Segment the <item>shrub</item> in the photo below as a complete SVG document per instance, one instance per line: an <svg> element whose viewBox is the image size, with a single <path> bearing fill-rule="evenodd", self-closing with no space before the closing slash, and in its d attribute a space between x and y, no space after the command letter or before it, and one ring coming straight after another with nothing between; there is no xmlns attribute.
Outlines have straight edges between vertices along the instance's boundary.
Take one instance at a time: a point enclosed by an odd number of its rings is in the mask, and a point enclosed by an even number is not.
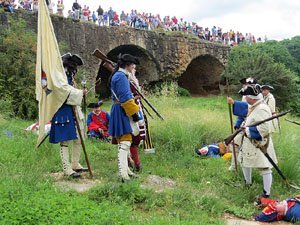
<svg viewBox="0 0 300 225"><path fill-rule="evenodd" d="M11 105L14 115L19 117L32 119L37 117L37 103L35 100L35 66L36 44L36 34L32 31L25 31L26 22L22 19L17 21L11 18L12 23L11 27L3 31L0 37L0 87L2 91L0 94L0 99L4 100L8 99L11 101Z"/></svg>

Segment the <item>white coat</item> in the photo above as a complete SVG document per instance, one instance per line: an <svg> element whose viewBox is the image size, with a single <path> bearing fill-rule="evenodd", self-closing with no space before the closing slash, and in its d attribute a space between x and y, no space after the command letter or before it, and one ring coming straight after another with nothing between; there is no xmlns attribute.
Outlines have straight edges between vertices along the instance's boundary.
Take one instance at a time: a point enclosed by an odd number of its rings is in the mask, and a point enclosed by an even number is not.
<svg viewBox="0 0 300 225"><path fill-rule="evenodd" d="M274 96L270 93L267 94L269 95L264 96L264 102L268 105L270 109L272 114L276 114L276 102ZM278 119L274 119L273 121L272 119L272 132L279 132L279 123Z"/></svg>
<svg viewBox="0 0 300 225"><path fill-rule="evenodd" d="M245 136L243 139L241 146L241 151L239 155L239 160L242 166L246 168L271 168L273 167L269 161L266 157L257 146L257 144L261 144L263 147L267 142L266 136L270 133L269 140L269 144L267 150L267 152L274 162L277 164L277 160L275 152L273 145L271 134L271 128L273 122L269 121L257 126L257 129L262 138L262 141L253 140ZM249 113L246 119L245 124L247 126L254 123L268 118L272 116L272 114L269 107L264 103L259 104L260 100L253 105L249 106L249 110L250 114ZM252 108L254 110L251 112Z"/></svg>

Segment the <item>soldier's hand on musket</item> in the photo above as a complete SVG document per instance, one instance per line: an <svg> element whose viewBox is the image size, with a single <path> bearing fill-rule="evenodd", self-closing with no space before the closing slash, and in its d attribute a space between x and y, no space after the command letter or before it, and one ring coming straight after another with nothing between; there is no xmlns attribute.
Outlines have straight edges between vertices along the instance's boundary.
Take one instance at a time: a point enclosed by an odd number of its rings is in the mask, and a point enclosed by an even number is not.
<svg viewBox="0 0 300 225"><path fill-rule="evenodd" d="M89 91L87 89L83 89L83 91L82 89L83 95L87 95L85 94Z"/></svg>
<svg viewBox="0 0 300 225"><path fill-rule="evenodd" d="M231 97L227 96L227 102L230 104L234 104L234 101Z"/></svg>
<svg viewBox="0 0 300 225"><path fill-rule="evenodd" d="M139 95L135 95L134 98L136 99L140 99L141 97Z"/></svg>

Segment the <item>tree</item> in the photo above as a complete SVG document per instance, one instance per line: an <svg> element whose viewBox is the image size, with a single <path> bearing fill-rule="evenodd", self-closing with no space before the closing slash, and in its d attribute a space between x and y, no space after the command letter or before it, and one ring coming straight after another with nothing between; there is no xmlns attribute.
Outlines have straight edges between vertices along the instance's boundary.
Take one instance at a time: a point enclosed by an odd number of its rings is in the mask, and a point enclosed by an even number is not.
<svg viewBox="0 0 300 225"><path fill-rule="evenodd" d="M286 67L287 68L297 73L299 73L300 72L299 68L299 64L296 59L296 58L293 57L289 51L286 46L277 41L273 40L260 44L255 46L263 52L267 53L272 59L273 57L274 62L281 63L285 65Z"/></svg>
<svg viewBox="0 0 300 225"><path fill-rule="evenodd" d="M0 86L1 90L0 96L0 100L10 102L14 115L23 118L33 119L38 117L38 107L35 98L35 68L36 46L37 35L32 31L25 30L26 22L23 20L15 20L11 18L11 27L4 30L0 36Z"/></svg>
<svg viewBox="0 0 300 225"><path fill-rule="evenodd" d="M298 87L297 82L297 78L296 74L287 69L283 63L275 62L271 54L264 49L255 44L250 46L246 45L237 46L231 50L228 63L227 70L226 68L231 84L239 84L239 79L246 77L255 77L261 85L266 84L271 85L275 88L274 93L277 101L277 105L282 109L290 108L290 104L297 100L290 97L293 92L297 90ZM284 86L288 88L282 88L284 84Z"/></svg>

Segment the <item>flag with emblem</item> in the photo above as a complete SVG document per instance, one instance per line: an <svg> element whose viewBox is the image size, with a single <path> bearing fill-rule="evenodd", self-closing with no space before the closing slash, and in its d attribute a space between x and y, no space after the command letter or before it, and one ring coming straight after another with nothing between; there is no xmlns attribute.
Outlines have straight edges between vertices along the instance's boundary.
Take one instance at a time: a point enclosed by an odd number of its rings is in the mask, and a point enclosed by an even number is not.
<svg viewBox="0 0 300 225"><path fill-rule="evenodd" d="M50 121L54 115L66 100L70 92L70 87L68 84L67 78L65 74L58 46L54 31L51 20L45 0L39 0L38 21L38 32L37 47L36 70L36 99L39 103L39 136L37 142L37 147L46 135L44 127Z"/></svg>

